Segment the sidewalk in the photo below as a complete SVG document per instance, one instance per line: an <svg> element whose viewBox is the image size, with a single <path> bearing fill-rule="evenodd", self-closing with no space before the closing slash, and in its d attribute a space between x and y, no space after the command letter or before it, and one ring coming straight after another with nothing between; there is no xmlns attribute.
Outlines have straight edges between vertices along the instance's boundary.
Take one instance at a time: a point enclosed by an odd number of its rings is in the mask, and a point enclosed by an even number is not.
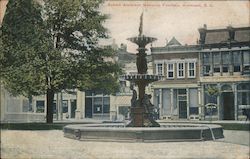
<svg viewBox="0 0 250 159"><path fill-rule="evenodd" d="M74 140L63 137L63 132L59 130L39 131L27 131L5 130L1 130L1 158L17 159L22 158L37 158L50 159L54 158L67 159L71 158L74 159L146 159L216 159L249 159L249 146L240 145L218 141L184 142L173 142L151 143L137 143L115 142L89 142Z"/></svg>

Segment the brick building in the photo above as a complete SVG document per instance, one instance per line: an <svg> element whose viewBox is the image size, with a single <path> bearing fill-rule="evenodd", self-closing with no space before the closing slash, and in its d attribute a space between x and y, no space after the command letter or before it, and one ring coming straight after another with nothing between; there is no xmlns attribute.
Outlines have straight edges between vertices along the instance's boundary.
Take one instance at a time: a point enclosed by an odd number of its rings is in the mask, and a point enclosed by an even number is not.
<svg viewBox="0 0 250 159"><path fill-rule="evenodd" d="M153 68L155 74L161 75L165 76L163 80L155 82L153 85L154 95L154 105L159 107L160 111L160 117L164 119L194 119L199 117L200 110L199 107L200 102L199 99L199 88L198 84L199 78L199 65L198 61L199 55L198 45L181 45L174 37L163 47L152 47L151 50L153 62L154 70Z"/></svg>
<svg viewBox="0 0 250 159"><path fill-rule="evenodd" d="M200 37L199 43L201 49L199 54L200 60L200 81L202 93L202 106L206 105L209 103L214 103L216 106L212 111L207 109L205 106L202 110L205 118L210 118L209 116L215 119L224 120L240 120L246 118L242 113L242 109L250 109L250 27L245 27L235 28L229 25L227 28L217 29L207 29L205 24L204 27L199 29ZM219 93L215 96L212 96L207 93L207 90L212 87L218 89Z"/></svg>

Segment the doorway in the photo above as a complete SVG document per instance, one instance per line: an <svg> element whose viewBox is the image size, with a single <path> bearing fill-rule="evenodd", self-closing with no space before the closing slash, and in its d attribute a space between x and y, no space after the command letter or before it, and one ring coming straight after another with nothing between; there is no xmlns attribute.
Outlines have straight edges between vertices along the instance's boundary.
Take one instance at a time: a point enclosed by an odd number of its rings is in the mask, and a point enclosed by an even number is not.
<svg viewBox="0 0 250 159"><path fill-rule="evenodd" d="M222 98L223 114L223 120L232 120L236 119L234 117L234 96L233 92L223 92L222 94Z"/></svg>
<svg viewBox="0 0 250 159"><path fill-rule="evenodd" d="M75 118L76 104L76 100L72 100L71 103L71 118Z"/></svg>
<svg viewBox="0 0 250 159"><path fill-rule="evenodd" d="M178 89L177 92L178 93L177 96L178 103L179 109L179 119L187 119L187 93L186 89Z"/></svg>
<svg viewBox="0 0 250 159"><path fill-rule="evenodd" d="M187 119L187 102L185 101L179 101L179 118L182 119Z"/></svg>

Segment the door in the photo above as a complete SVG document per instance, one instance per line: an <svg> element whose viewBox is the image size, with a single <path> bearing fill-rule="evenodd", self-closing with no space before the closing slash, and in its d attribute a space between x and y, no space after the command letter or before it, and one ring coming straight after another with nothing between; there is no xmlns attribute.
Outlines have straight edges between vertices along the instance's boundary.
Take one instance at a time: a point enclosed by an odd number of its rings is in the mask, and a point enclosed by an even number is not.
<svg viewBox="0 0 250 159"><path fill-rule="evenodd" d="M234 120L234 96L233 92L224 92L222 93L222 97L223 113L223 120Z"/></svg>
<svg viewBox="0 0 250 159"><path fill-rule="evenodd" d="M179 108L179 118L182 119L187 119L187 93L186 89L178 89L177 94L178 92L178 98L177 96Z"/></svg>
<svg viewBox="0 0 250 159"><path fill-rule="evenodd" d="M75 118L76 102L76 100L72 100L74 101L71 101L71 118Z"/></svg>
<svg viewBox="0 0 250 159"><path fill-rule="evenodd" d="M182 119L187 119L187 102L185 101L179 101L179 118Z"/></svg>
<svg viewBox="0 0 250 159"><path fill-rule="evenodd" d="M86 103L85 104L85 118L92 118L92 98L85 98Z"/></svg>

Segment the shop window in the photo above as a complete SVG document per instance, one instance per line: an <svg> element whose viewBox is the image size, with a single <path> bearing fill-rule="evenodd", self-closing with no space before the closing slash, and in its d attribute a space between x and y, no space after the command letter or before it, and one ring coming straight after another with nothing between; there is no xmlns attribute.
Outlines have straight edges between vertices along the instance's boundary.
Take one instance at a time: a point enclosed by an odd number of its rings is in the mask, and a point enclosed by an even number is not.
<svg viewBox="0 0 250 159"><path fill-rule="evenodd" d="M62 102L63 106L62 104L63 109L63 113L68 113L68 101L67 100L63 100L63 104Z"/></svg>
<svg viewBox="0 0 250 159"><path fill-rule="evenodd" d="M189 110L190 115L198 115L199 114L198 107L190 107Z"/></svg>
<svg viewBox="0 0 250 159"><path fill-rule="evenodd" d="M94 109L94 113L98 114L101 113L102 113L102 98L101 97L97 97L95 98L94 99L94 104L93 102Z"/></svg>
<svg viewBox="0 0 250 159"><path fill-rule="evenodd" d="M239 84L238 87L238 104L240 108L241 109L246 108L250 109L250 83L245 83L243 84Z"/></svg>
<svg viewBox="0 0 250 159"><path fill-rule="evenodd" d="M189 111L190 115L197 115L199 114L198 109L198 90L194 88L190 88L192 89L189 89Z"/></svg>
<svg viewBox="0 0 250 159"><path fill-rule="evenodd" d="M36 100L36 112L39 113L44 113L45 103L46 102L42 100L38 100L37 102Z"/></svg>
<svg viewBox="0 0 250 159"><path fill-rule="evenodd" d="M104 97L103 100L103 113L109 113L110 111L110 98L108 97Z"/></svg>

